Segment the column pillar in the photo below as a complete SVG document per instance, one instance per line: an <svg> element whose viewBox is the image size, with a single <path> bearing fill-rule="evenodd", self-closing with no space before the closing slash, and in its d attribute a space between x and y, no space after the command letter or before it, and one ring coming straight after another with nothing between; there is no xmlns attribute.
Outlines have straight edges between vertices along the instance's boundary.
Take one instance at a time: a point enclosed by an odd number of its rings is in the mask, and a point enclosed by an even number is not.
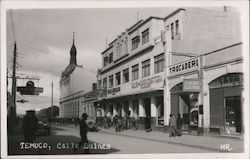
<svg viewBox="0 0 250 159"><path fill-rule="evenodd" d="M125 110L124 106L125 108L124 102L121 102L121 112L123 114L121 114L123 118L125 115Z"/></svg>
<svg viewBox="0 0 250 159"><path fill-rule="evenodd" d="M129 107L130 117L134 117L133 105L133 101L131 100L129 100Z"/></svg>
<svg viewBox="0 0 250 159"><path fill-rule="evenodd" d="M113 103L113 116L114 116L118 115L117 108L117 103Z"/></svg>
<svg viewBox="0 0 250 159"><path fill-rule="evenodd" d="M151 96L151 105L150 103L151 111L151 125L157 125L157 114L156 101L156 97L155 96Z"/></svg>
<svg viewBox="0 0 250 159"><path fill-rule="evenodd" d="M172 56L171 53L172 49L172 45L171 32L169 27L167 28L166 28L165 32L161 33L164 35L162 40L163 40L164 53L165 59L164 76L164 82L165 80L164 89L164 126L169 125L169 117L171 109L171 103L169 87L169 82L168 78L169 74L168 66L171 65Z"/></svg>
<svg viewBox="0 0 250 159"><path fill-rule="evenodd" d="M139 117L145 117L145 109L143 103L143 99L139 99Z"/></svg>

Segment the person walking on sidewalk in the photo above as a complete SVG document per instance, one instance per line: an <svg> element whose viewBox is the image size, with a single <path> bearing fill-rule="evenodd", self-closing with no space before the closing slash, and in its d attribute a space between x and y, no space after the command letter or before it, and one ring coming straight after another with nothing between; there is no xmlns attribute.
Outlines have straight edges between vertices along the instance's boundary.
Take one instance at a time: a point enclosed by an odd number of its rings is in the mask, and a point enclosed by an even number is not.
<svg viewBox="0 0 250 159"><path fill-rule="evenodd" d="M80 131L81 141L79 143L77 149L75 146L74 151L75 152L77 152L75 151L83 146L84 146L84 152L87 154L89 154L89 150L87 147L85 150L85 147L86 143L88 148L88 140L87 135L89 128L88 130L88 126L86 122L86 121L88 117L88 114L84 113L82 115L82 118L80 122Z"/></svg>
<svg viewBox="0 0 250 159"><path fill-rule="evenodd" d="M177 136L182 136L181 129L182 129L183 119L182 119L180 114L178 114L177 121Z"/></svg>
<svg viewBox="0 0 250 159"><path fill-rule="evenodd" d="M176 120L173 114L170 114L169 124L170 128L170 137L173 137L171 136L175 137L176 133L176 123L177 125Z"/></svg>

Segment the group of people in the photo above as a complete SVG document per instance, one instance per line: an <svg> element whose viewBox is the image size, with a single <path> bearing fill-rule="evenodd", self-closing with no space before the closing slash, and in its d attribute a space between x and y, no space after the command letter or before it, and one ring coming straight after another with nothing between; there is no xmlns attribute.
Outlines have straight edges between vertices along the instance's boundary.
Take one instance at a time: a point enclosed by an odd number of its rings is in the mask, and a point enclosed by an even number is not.
<svg viewBox="0 0 250 159"><path fill-rule="evenodd" d="M175 114L170 114L169 124L170 132L169 131L170 137L181 136L182 136L181 130L183 122L183 119L182 119L180 114L179 113L177 118L173 115Z"/></svg>

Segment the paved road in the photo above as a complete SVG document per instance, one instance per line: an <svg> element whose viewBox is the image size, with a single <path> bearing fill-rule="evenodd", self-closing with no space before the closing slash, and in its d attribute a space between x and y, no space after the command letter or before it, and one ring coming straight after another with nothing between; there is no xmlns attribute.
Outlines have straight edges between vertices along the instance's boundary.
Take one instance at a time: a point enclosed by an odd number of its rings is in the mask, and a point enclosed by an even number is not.
<svg viewBox="0 0 250 159"><path fill-rule="evenodd" d="M127 137L101 133L97 132L89 132L88 137L93 148L89 150L91 154L126 154L130 153L130 154L153 153L207 153L212 152L211 150L201 149L179 145L164 143L162 142L150 141L142 139L138 139ZM73 146L79 142L80 140L79 132L77 128L63 127L54 127L52 131L52 136L42 136L38 137L36 142L43 143L44 148L36 148L38 149L31 148L25 149L22 147L30 147L30 145L20 145L22 139L22 135L16 135L9 139L9 143L10 141L9 148L9 154L60 154L84 154L83 148L79 149L76 153L73 150Z"/></svg>

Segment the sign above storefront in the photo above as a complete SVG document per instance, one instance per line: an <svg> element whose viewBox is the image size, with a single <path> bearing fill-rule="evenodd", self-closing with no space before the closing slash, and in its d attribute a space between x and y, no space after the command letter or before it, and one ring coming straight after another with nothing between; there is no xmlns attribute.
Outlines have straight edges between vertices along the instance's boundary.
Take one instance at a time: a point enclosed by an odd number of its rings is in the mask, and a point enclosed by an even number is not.
<svg viewBox="0 0 250 159"><path fill-rule="evenodd" d="M120 91L120 87L115 87L117 88L109 89L107 93L110 94L115 95L117 91L118 93Z"/></svg>
<svg viewBox="0 0 250 159"><path fill-rule="evenodd" d="M200 66L200 57L197 57L183 62L181 63L180 63L169 66L168 70L169 72L169 76L172 76L185 73L190 72L195 70L199 70L198 69Z"/></svg>
<svg viewBox="0 0 250 159"><path fill-rule="evenodd" d="M133 89L139 88L141 89L150 88L152 84L162 82L163 80L162 76L160 75L152 77L151 77L144 79L142 79L142 80L131 83L132 90Z"/></svg>
<svg viewBox="0 0 250 159"><path fill-rule="evenodd" d="M201 83L199 79L183 79L183 92L200 92L200 87Z"/></svg>

